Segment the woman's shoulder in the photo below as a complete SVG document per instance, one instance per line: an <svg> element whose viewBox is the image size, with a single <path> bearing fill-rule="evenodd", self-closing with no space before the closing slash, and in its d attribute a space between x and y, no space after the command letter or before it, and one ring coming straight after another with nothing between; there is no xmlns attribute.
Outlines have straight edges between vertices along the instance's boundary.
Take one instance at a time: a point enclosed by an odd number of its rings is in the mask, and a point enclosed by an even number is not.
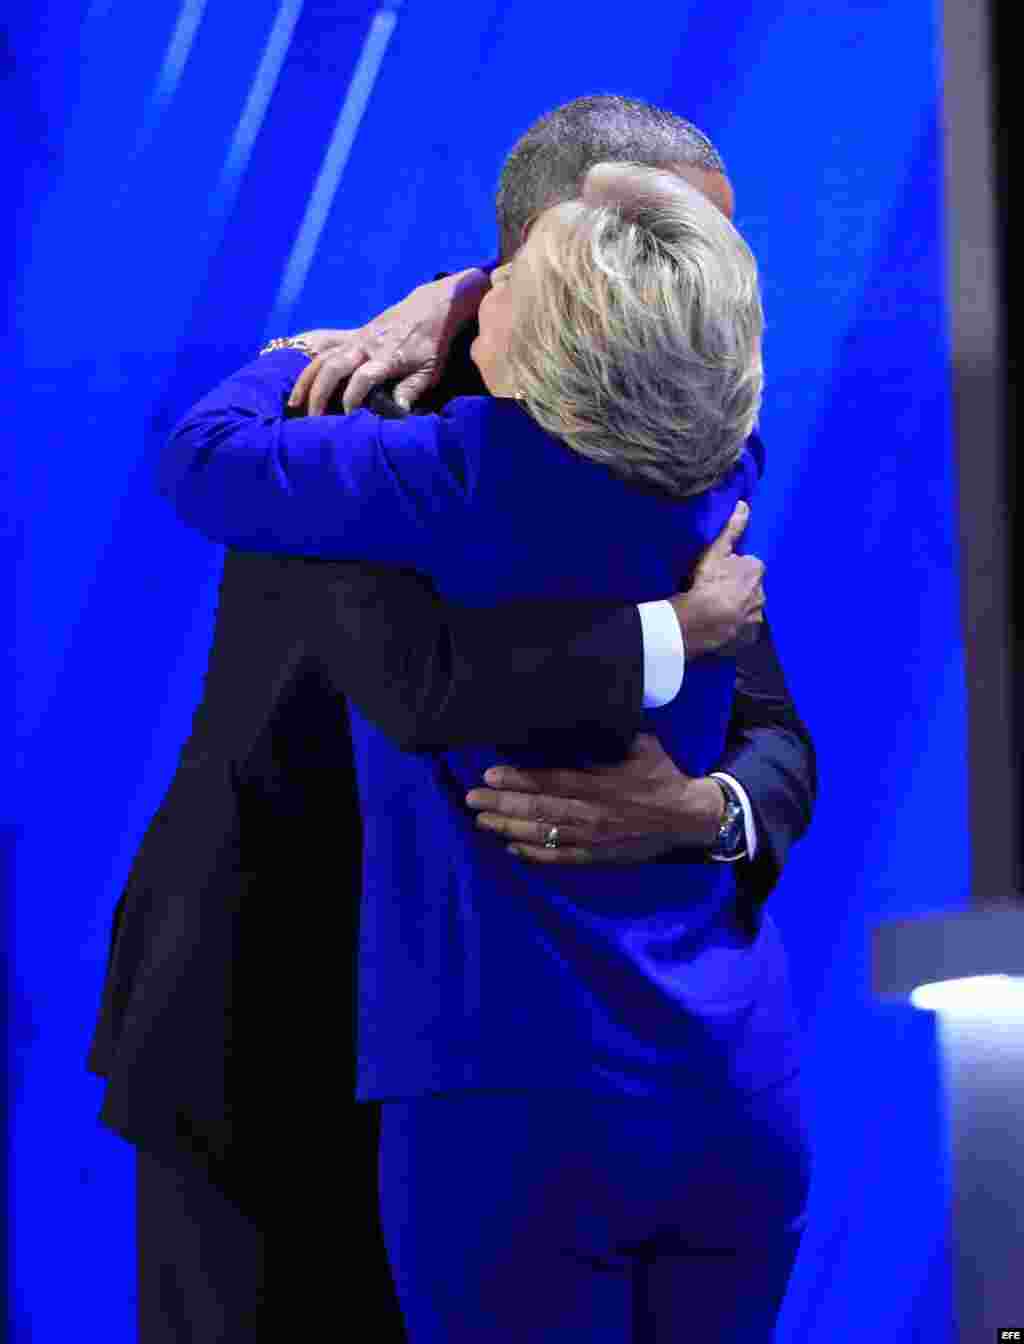
<svg viewBox="0 0 1024 1344"><path fill-rule="evenodd" d="M461 396L450 401L432 418L442 451L447 443L449 455L458 454L465 458L470 476L474 475L474 464L485 460L499 477L506 473L502 464L514 464L521 470L529 456L528 442L553 442L547 434L526 412L515 399L489 396Z"/></svg>
<svg viewBox="0 0 1024 1344"><path fill-rule="evenodd" d="M733 465L725 475L712 487L688 498L697 501L707 498L713 499L718 495L736 495L740 498L748 498L757 488L765 470L765 451L763 442L755 431L745 440Z"/></svg>
<svg viewBox="0 0 1024 1344"><path fill-rule="evenodd" d="M620 475L606 464L582 456L543 429L515 399L485 395L456 396L437 411L407 417L402 424L417 423L408 442L408 451L423 451L428 446L473 493L485 475L495 488L505 489L511 481L538 470L568 476L567 484L578 492L600 496L613 492L620 501L623 489L637 500L638 508L666 509L674 515L715 511L729 499L750 498L756 490L765 467L765 447L756 432L749 437L732 468L713 487L690 496L672 496L659 487ZM392 421L385 432L402 434L401 428Z"/></svg>
<svg viewBox="0 0 1024 1344"><path fill-rule="evenodd" d="M447 421L457 427L469 429L474 427L524 422L533 423L515 399L485 395L472 395L453 398L437 413L439 421Z"/></svg>
<svg viewBox="0 0 1024 1344"><path fill-rule="evenodd" d="M716 515L721 511L723 523L738 500L743 499L750 504L757 492L764 472L765 460L764 444L756 434L752 434L745 442L735 462L725 476L707 490L683 499L680 503L689 503L699 515Z"/></svg>
<svg viewBox="0 0 1024 1344"><path fill-rule="evenodd" d="M366 408L381 442L388 446L406 445L411 449L423 449L426 445L447 446L452 450L457 444L468 450L472 444L484 436L504 431L503 423L516 414L516 404L513 400L473 395L454 398L438 409L416 411L398 416L382 416L371 407Z"/></svg>
<svg viewBox="0 0 1024 1344"><path fill-rule="evenodd" d="M478 486L485 463L490 465L492 474L507 475L517 461L521 467L523 438L538 429L513 400L481 396L457 397L436 411L410 413L399 418L379 416L369 409L353 413L353 419L364 414L376 448L389 463L389 468L409 480L425 480L430 473L441 473L452 486L472 497ZM510 451L500 451L507 442Z"/></svg>
<svg viewBox="0 0 1024 1344"><path fill-rule="evenodd" d="M401 423L405 426L413 425L413 434L436 436L441 440L460 441L468 446L484 438L505 438L531 430L536 433L539 429L514 399L479 395L455 397L438 410L406 416Z"/></svg>

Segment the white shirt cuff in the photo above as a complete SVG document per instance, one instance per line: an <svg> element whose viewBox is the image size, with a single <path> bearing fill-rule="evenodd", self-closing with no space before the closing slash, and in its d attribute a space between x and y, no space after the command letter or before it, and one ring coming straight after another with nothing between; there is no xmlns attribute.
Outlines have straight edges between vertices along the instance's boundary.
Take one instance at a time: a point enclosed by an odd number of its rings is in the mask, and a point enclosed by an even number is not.
<svg viewBox="0 0 1024 1344"><path fill-rule="evenodd" d="M752 860L756 854L757 840L756 829L751 804L744 788L734 777L723 772L712 772L711 778L720 779L731 787L737 795L742 809L746 850L745 857ZM726 859L721 861L735 861Z"/></svg>
<svg viewBox="0 0 1024 1344"><path fill-rule="evenodd" d="M682 686L685 666L685 649L679 621L669 601L662 600L638 604L642 633L644 663L643 708L649 709L662 707L674 699Z"/></svg>

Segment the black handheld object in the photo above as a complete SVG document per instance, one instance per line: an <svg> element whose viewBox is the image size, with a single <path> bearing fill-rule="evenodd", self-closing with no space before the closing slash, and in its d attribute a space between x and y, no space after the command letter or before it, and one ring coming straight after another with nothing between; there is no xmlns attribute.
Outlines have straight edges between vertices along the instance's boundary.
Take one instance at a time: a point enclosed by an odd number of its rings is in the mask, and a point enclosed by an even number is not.
<svg viewBox="0 0 1024 1344"><path fill-rule="evenodd" d="M362 403L362 407L383 418L396 419L405 418L414 412L402 408L393 400L393 393L397 384L397 380L372 389ZM343 397L346 384L342 384L331 397L327 405L326 412L331 415L344 415ZM285 405L285 418L293 418L305 416L305 407L295 408Z"/></svg>
<svg viewBox="0 0 1024 1344"><path fill-rule="evenodd" d="M384 418L396 419L405 418L414 413L412 410L407 410L396 403L393 398L393 393L397 383L397 379L373 389L367 396L363 404L371 412ZM342 394L340 390L331 401L337 400L340 408Z"/></svg>

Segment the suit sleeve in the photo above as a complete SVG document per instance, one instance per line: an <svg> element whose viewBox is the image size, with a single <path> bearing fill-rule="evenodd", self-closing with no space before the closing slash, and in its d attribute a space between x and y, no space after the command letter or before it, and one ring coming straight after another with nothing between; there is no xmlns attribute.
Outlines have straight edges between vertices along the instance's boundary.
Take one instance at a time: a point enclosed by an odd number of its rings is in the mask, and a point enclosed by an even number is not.
<svg viewBox="0 0 1024 1344"><path fill-rule="evenodd" d="M809 827L817 795L816 755L811 735L797 712L787 685L767 621L759 641L738 656L736 689L723 758L714 769L735 778L747 794L753 812L757 838L757 851L753 861L741 860L730 865L737 885L737 912L745 932L753 939L759 927L759 911L779 881L791 845L802 837ZM704 851L684 848L671 851L660 859L661 863L682 864L704 861Z"/></svg>
<svg viewBox="0 0 1024 1344"><path fill-rule="evenodd" d="M289 349L259 358L225 381L192 409L172 434L159 460L158 489L171 503L180 520L213 541L243 550L322 556L428 569L435 554L438 534L458 528L467 508L472 482L463 439L444 415L385 420L362 408L346 416L287 418L285 401L305 357Z"/></svg>
<svg viewBox="0 0 1024 1344"><path fill-rule="evenodd" d="M407 570L306 559L297 574L311 648L325 666L331 685L405 750L428 753L493 742L497 737L510 746L577 737L582 731L622 757L642 723L643 647L637 607L587 602L507 602L488 609L463 607L443 601L423 576Z"/></svg>
<svg viewBox="0 0 1024 1344"><path fill-rule="evenodd" d="M817 795L817 765L813 741L792 700L770 629L766 622L761 639L738 657L735 701L728 729L725 756L716 769L735 777L747 792L752 806L758 837L757 857L751 862L741 861L733 866L741 893L752 906L762 903L777 884L791 846L809 827Z"/></svg>

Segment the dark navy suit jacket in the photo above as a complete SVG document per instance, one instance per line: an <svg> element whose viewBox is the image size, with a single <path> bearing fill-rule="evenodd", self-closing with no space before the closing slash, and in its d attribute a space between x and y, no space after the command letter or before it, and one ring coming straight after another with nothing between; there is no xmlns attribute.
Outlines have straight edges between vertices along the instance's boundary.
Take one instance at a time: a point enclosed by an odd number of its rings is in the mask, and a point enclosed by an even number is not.
<svg viewBox="0 0 1024 1344"><path fill-rule="evenodd" d="M358 986L360 1099L405 1097L461 1088L586 1086L659 1096L692 1089L757 1090L789 1076L800 1062L782 944L768 915L751 943L736 924L733 873L729 866L648 864L588 871L514 864L493 837L476 830L462 797L506 751L480 748L425 756L403 751L357 712L352 723L365 845ZM281 408L298 368L293 351L256 360L200 402L172 435L160 465L160 486L185 522L227 546L402 566L430 576L445 598L473 606L525 598L633 602L668 596L725 524L738 498L752 498L761 465L749 449L719 486L681 501L625 481L547 434L511 399L457 398L442 414L392 421L362 410L347 417L287 420ZM702 776L722 757L733 694L734 663L720 657L693 664L675 701L646 718L680 768ZM593 743L580 735L566 763L593 761Z"/></svg>

